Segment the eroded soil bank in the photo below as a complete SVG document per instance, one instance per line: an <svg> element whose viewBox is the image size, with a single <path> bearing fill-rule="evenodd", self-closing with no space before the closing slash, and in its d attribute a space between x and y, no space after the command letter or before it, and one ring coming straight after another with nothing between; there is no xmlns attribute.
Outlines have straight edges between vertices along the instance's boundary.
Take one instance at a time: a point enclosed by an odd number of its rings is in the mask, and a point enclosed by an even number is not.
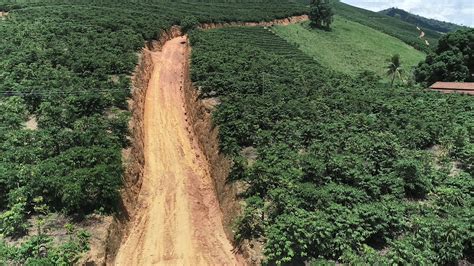
<svg viewBox="0 0 474 266"><path fill-rule="evenodd" d="M176 37L164 44L162 51L150 52L154 67L148 85L145 102L144 115L144 147L145 169L138 198L136 202L136 211L132 220L130 229L120 247L115 261L115 265L152 265L163 264L186 265L233 265L242 264L242 260L234 254L232 245L224 233L222 215L210 171L210 166L195 137L187 115L184 90L186 63L189 57L187 37Z"/></svg>
<svg viewBox="0 0 474 266"><path fill-rule="evenodd" d="M204 23L202 24L197 28L202 29L211 29L227 27L244 26L265 26L269 27L275 25L281 25L283 26L297 23L305 21L309 19L308 15L302 15L300 16L296 16L280 19L278 19L266 22L240 22L218 23Z"/></svg>

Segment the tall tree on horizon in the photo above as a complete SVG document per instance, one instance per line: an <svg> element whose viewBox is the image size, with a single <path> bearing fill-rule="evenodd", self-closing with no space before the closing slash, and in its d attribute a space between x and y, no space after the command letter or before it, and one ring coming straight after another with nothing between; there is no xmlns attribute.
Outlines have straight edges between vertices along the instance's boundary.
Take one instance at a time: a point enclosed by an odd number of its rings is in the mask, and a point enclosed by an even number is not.
<svg viewBox="0 0 474 266"><path fill-rule="evenodd" d="M309 15L311 22L311 26L313 27L320 28L328 30L330 29L330 26L333 21L334 12L333 11L331 6L329 2L329 0L312 0L311 3L311 9Z"/></svg>

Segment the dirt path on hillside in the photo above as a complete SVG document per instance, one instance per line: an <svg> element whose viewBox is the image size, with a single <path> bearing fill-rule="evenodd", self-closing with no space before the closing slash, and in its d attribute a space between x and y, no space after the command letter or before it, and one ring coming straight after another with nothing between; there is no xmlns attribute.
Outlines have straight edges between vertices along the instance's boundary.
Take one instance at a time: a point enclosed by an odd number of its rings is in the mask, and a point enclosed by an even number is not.
<svg viewBox="0 0 474 266"><path fill-rule="evenodd" d="M241 265L243 260L232 252L233 247L226 237L222 223L222 216L209 171L209 167L191 132L187 121L183 89L185 63L188 58L187 37L178 37L167 42L161 52L153 53L154 69L150 79L146 97L144 118L145 142L145 175L139 197L137 211L131 224L129 233L122 243L114 264L127 266L138 265Z"/></svg>

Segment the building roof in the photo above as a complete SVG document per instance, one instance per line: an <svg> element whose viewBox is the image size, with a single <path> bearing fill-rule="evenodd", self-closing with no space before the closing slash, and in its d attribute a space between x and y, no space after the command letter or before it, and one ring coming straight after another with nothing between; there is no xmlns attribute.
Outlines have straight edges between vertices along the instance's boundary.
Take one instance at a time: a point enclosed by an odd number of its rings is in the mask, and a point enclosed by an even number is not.
<svg viewBox="0 0 474 266"><path fill-rule="evenodd" d="M430 88L430 89L438 91L445 93L462 93L467 94L474 95L474 82L435 82Z"/></svg>
<svg viewBox="0 0 474 266"><path fill-rule="evenodd" d="M467 90L474 90L474 82L436 82L429 88L434 89L448 89Z"/></svg>

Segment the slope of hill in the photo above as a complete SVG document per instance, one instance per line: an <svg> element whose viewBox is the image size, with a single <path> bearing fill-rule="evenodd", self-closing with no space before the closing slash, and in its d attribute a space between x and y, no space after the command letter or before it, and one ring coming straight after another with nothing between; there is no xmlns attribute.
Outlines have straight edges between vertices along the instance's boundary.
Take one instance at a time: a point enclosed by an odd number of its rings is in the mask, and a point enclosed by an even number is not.
<svg viewBox="0 0 474 266"><path fill-rule="evenodd" d="M385 10L379 11L379 13L393 17L420 27L424 30L427 29L439 32L445 33L465 28L465 27L452 23L427 18L414 14L412 14L404 10L396 8L390 8Z"/></svg>
<svg viewBox="0 0 474 266"><path fill-rule="evenodd" d="M385 76L387 61L393 54L400 54L403 62L405 70L411 72L410 70L426 57L423 53L396 38L361 24L348 20L344 17L336 16L331 31L323 31L309 28L309 23L298 24L287 26L279 26L273 27L274 31L280 36L290 42L295 44L304 52L314 58L320 63L333 69L347 74L356 75L361 72L368 70L373 72L380 76Z"/></svg>
<svg viewBox="0 0 474 266"><path fill-rule="evenodd" d="M219 185L208 181L208 166L217 163L198 149L212 145L212 154L221 157L229 166L221 172L226 183L239 182L239 190L227 192L245 199L245 207L236 221L235 243L248 247L260 262L264 254L263 262L301 265L313 259L352 264L413 265L450 265L473 254L473 192L474 156L473 133L474 101L462 95L440 95L410 87L387 88L371 79L358 79L326 67L265 27L190 31L192 79L198 89L190 91L201 99L184 99L182 91L193 88L187 81L186 38L176 38L167 47L159 45L180 32L171 25L240 21L253 22L302 14L308 10L305 5L279 0L32 0L11 1L0 5L2 17L0 21L0 192L0 265L74 265L88 246L90 235L76 227L81 218L124 211L118 214L125 220L135 215L120 207L131 203L120 198L119 189L135 185L143 197L135 209L153 209L153 215L138 216L138 227L121 258L134 260L145 254L145 263L159 264L163 261L190 264L212 263L217 254L233 257L225 240L219 220L221 207L211 195ZM414 46L418 45L412 25L390 17L341 5L338 15L386 33ZM198 143L192 132L202 125L190 125L192 116L212 118L213 135L219 134L220 143ZM197 101L210 95L209 108L201 106L191 110L186 102ZM50 222L62 212L67 219L54 224L60 233L56 235ZM127 154L146 149L146 155L131 162ZM124 171L135 164L143 165L146 159L150 168L139 171ZM154 53L156 69L143 58L151 49ZM138 92L147 95L145 86L156 90L147 96L130 99ZM136 113L146 117L147 123L133 123ZM120 242L118 229L104 231ZM203 222L205 230L187 225L188 221L195 223ZM143 181L145 171L153 174L153 179ZM101 243L108 253L114 244ZM135 134L151 134L141 139L134 139ZM208 239L210 234L217 235L214 241L198 241ZM136 75L147 76L137 81Z"/></svg>
<svg viewBox="0 0 474 266"><path fill-rule="evenodd" d="M37 237L22 239L25 246L17 248L5 244L3 238L24 236L32 232L31 215L44 216L52 212L66 213L69 217L82 217L97 212L114 213L120 203L119 190L123 185L124 169L131 163L122 157L122 151L130 147L128 124L130 116L127 103L131 95L131 83L130 78L139 59L137 55L147 41L157 40L171 27L192 16L195 22L262 21L302 14L307 10L303 5L278 1L266 1L262 3L251 1L228 2L224 1L126 1L60 0L30 1L1 1L0 11L9 11L0 21L1 40L0 45L0 105L3 111L0 115L0 264L22 264L31 259L35 259L40 246L46 246L49 255L42 262L30 261L32 265L74 264L87 243L77 241L58 247L46 233ZM30 120L37 121L37 127L28 128L24 125Z"/></svg>
<svg viewBox="0 0 474 266"><path fill-rule="evenodd" d="M455 264L459 260L472 254L472 208L474 200L470 192L473 188L472 145L472 130L474 103L471 98L460 95L441 95L411 87L388 88L370 80L362 80L338 73L316 62L300 61L301 51L285 44L285 53L275 48L274 44L281 43L281 39L266 28L246 29L227 28L191 34L193 79L204 93L211 92L221 101L212 116L219 127L222 150L236 162L229 179L244 182L246 206L241 218L237 220L237 240L244 248L264 246L265 264L302 265L313 259L320 259L313 265L331 265L335 262L351 265L395 265L404 264L437 265ZM458 157L461 161L461 169L451 171ZM257 256L253 262L259 265ZM254 150L250 157L248 150Z"/></svg>
<svg viewBox="0 0 474 266"><path fill-rule="evenodd" d="M436 31L428 30L425 31L426 36L425 37L429 42L431 46L427 46L423 40L419 39L419 32L415 25L411 24L389 16L375 12L355 7L338 1L334 1L334 6L336 14L345 18L359 23L368 26L392 36L393 36L418 49L425 52L429 52L432 47L436 46L437 42L442 35Z"/></svg>

